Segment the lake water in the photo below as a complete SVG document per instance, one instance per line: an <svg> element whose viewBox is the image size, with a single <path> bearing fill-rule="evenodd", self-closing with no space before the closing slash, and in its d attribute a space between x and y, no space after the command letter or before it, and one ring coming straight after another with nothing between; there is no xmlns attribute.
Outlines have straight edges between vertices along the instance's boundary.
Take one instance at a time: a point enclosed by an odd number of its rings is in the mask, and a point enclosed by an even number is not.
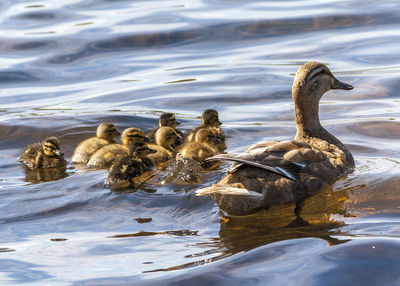
<svg viewBox="0 0 400 286"><path fill-rule="evenodd" d="M400 280L400 1L338 0L310 1L183 0L157 1L98 0L38 1L3 0L0 4L1 11L0 48L0 230L0 284L53 285L400 285ZM69 162L76 144L95 133L96 126L103 121L114 122L120 131L131 125L147 130L155 126L161 112L175 112L184 132L199 124L199 116L206 107L218 110L227 136L228 152L239 152L257 141L293 139L295 131L291 86L296 69L307 61L325 62L339 79L354 85L353 91L331 91L324 96L319 110L323 125L349 147L356 160L356 169L327 190L308 199L302 217L311 223L305 227L286 227L294 218L294 205L278 207L252 216L232 219L229 224L221 223L218 207L208 196L196 198L195 190L219 181L230 164L203 175L201 183L188 185L174 184L156 185L146 184L135 192L113 192L103 186L108 171L81 171L70 165L66 172L50 178L38 173L27 175L17 160L24 146L52 135L59 136L62 148Z"/></svg>

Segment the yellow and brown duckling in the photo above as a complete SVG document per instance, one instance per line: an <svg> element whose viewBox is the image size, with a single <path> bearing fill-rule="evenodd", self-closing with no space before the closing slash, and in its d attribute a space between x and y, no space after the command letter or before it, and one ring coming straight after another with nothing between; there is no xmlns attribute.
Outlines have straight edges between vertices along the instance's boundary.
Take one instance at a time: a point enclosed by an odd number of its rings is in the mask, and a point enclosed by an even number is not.
<svg viewBox="0 0 400 286"><path fill-rule="evenodd" d="M101 148L94 153L91 157L86 166L92 168L107 168L111 166L115 159L121 156L127 156L129 146L133 143L139 142L143 143L148 141L140 128L131 127L124 130L121 137L122 144L116 143L107 145Z"/></svg>
<svg viewBox="0 0 400 286"><path fill-rule="evenodd" d="M117 130L114 124L105 122L107 123L102 123L97 127L96 136L85 140L78 145L74 152L72 158L72 162L76 164L80 164L84 165L87 164L91 157L96 151L105 146L109 144L118 143L114 139L121 134Z"/></svg>
<svg viewBox="0 0 400 286"><path fill-rule="evenodd" d="M165 126L168 127L175 129L176 133L182 137L183 137L183 134L181 130L177 129L177 126L181 123L176 120L175 114L171 113L163 113L159 118L159 127L148 131L145 134L148 139L149 137L150 142L155 142L155 135L158 129ZM175 143L175 147L183 143L179 140L177 140L177 143Z"/></svg>
<svg viewBox="0 0 400 286"><path fill-rule="evenodd" d="M267 209L275 205L280 205L296 203L295 213L298 221L302 221L300 214L303 205L306 198L326 188L344 174L354 167L354 159L350 152L343 143L325 129L320 123L318 111L319 102L324 93L332 89L351 90L353 87L336 79L325 65L315 62L305 64L297 70L292 89L292 95L295 106L295 113L297 132L294 140L279 142L275 141L257 144L248 148L245 153L235 155L221 154L208 159L213 160L229 160L235 162L224 178L212 186L197 191L197 195L204 195L208 194L227 215L245 215L253 213L261 209Z"/></svg>
<svg viewBox="0 0 400 286"><path fill-rule="evenodd" d="M202 128L198 130L195 137L195 141L185 143L185 144L178 149L177 158L181 158L192 159L200 163L205 167L207 166L212 162L208 162L208 165L206 164L205 159L218 154L222 152L226 147L224 142L222 141L220 129L215 127L211 127L207 128Z"/></svg>
<svg viewBox="0 0 400 286"><path fill-rule="evenodd" d="M64 158L63 154L60 150L59 140L55 137L49 137L41 143L35 143L28 146L24 149L21 155L19 160L27 167L31 169L42 168L48 168L61 167L66 166L67 162Z"/></svg>
<svg viewBox="0 0 400 286"><path fill-rule="evenodd" d="M173 157L174 150L174 146L178 140L180 140L183 138L178 134L177 134L176 130L171 127L162 126L158 129L155 135L155 144L149 144L149 148L156 150L155 154L150 154L149 157L154 163L154 164L158 164L162 162L167 161Z"/></svg>
<svg viewBox="0 0 400 286"><path fill-rule="evenodd" d="M152 161L148 157L149 154L157 152L154 150L149 148L146 143L137 142L131 144L129 148L128 155L116 159L112 165L109 172L108 176L106 180L106 185L114 188L133 187L135 186L134 178L140 176L145 172L150 170L154 165Z"/></svg>
<svg viewBox="0 0 400 286"><path fill-rule="evenodd" d="M217 111L213 109L208 109L203 112L201 119L202 123L201 125L196 127L189 132L186 137L186 142L195 141L195 138L197 131L203 128L212 127L220 127L222 123L219 120L219 116Z"/></svg>

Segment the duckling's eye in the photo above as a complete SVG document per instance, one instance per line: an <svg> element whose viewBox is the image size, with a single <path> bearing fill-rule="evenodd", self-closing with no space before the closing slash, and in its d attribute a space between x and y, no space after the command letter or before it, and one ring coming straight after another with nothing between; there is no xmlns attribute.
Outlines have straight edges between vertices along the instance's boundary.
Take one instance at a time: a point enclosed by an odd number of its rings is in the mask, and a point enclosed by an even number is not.
<svg viewBox="0 0 400 286"><path fill-rule="evenodd" d="M132 138L144 138L144 136L137 134L128 134L127 137Z"/></svg>
<svg viewBox="0 0 400 286"><path fill-rule="evenodd" d="M48 149L52 150L56 150L59 148L54 147L56 146L45 144L45 147Z"/></svg>

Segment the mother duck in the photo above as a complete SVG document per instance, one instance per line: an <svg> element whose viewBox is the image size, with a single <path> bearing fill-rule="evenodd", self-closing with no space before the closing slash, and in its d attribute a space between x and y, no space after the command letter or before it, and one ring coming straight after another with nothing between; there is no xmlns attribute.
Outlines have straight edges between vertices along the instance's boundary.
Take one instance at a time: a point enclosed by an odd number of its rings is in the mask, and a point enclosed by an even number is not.
<svg viewBox="0 0 400 286"><path fill-rule="evenodd" d="M228 171L225 177L210 187L198 190L196 194L200 196L209 194L223 212L229 215L247 215L262 209L267 209L276 205L283 205L296 202L295 214L301 221L300 212L307 197L323 190L355 166L353 156L344 144L322 126L319 119L319 102L324 93L332 89L352 90L353 86L342 82L335 78L326 66L317 62L309 62L300 67L295 76L292 91L292 96L294 103L297 132L294 140L279 142L278 141L259 143L249 147L244 153L237 155L222 154L211 157L206 160L227 160L235 162Z"/></svg>

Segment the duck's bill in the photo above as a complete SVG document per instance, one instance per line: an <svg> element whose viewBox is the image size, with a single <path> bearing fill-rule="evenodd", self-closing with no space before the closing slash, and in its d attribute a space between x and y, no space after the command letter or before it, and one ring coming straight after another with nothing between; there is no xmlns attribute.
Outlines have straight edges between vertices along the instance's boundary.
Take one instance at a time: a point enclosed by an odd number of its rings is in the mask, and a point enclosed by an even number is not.
<svg viewBox="0 0 400 286"><path fill-rule="evenodd" d="M350 90L354 88L352 85L345 83L340 81L335 78L334 82L331 87L331 89L337 89Z"/></svg>

